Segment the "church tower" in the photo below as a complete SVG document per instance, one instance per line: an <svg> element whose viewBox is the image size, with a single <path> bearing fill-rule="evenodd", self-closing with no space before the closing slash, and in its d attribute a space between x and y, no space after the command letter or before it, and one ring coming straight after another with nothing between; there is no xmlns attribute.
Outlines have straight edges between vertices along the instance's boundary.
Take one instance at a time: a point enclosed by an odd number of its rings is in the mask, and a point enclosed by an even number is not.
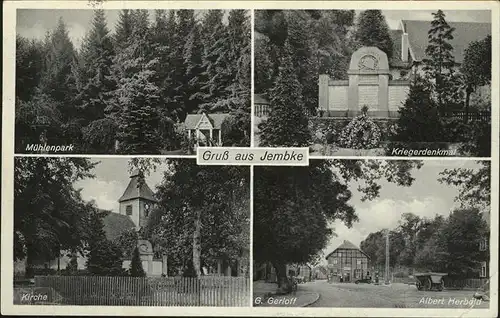
<svg viewBox="0 0 500 318"><path fill-rule="evenodd" d="M146 225L150 213L153 207L157 202L152 191L145 181L139 184L139 179L142 174L139 170L135 170L130 177L130 181L124 193L118 201L120 205L119 210L120 214L129 216L134 223L137 230Z"/></svg>

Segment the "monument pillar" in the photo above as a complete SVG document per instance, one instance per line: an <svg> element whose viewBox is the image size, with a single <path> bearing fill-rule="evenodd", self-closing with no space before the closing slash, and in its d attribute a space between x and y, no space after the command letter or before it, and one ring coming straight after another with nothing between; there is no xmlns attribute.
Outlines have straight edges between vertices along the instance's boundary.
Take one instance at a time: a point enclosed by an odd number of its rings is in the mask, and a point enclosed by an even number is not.
<svg viewBox="0 0 500 318"><path fill-rule="evenodd" d="M389 94L389 75L387 74L380 74L379 77L379 81L378 86L379 84L378 97L378 104L379 106L378 111L379 109L378 114L384 117L389 117L389 102L388 98Z"/></svg>
<svg viewBox="0 0 500 318"><path fill-rule="evenodd" d="M320 74L319 76L319 80L318 84L319 86L318 90L319 94L318 99L318 108L319 110L323 110L325 111L327 116L328 116L329 106L329 75L325 74Z"/></svg>
<svg viewBox="0 0 500 318"><path fill-rule="evenodd" d="M162 255L162 274L165 274L163 275L168 276L168 270L167 255Z"/></svg>
<svg viewBox="0 0 500 318"><path fill-rule="evenodd" d="M348 72L349 78L348 103L348 116L351 117L357 115L363 105L359 105L359 101L363 100L367 102L369 108L368 113L385 117L389 115L389 75L390 73L387 55L377 47L362 47L352 54ZM361 82L366 87L363 91L364 95L360 97L360 93L359 86ZM375 96L374 92L378 95Z"/></svg>
<svg viewBox="0 0 500 318"><path fill-rule="evenodd" d="M140 239L137 244L139 251L141 263L145 261L147 265L143 269L146 273L147 277L153 274L153 251L151 243L147 240L144 240Z"/></svg>
<svg viewBox="0 0 500 318"><path fill-rule="evenodd" d="M359 105L358 107L359 99L359 88L358 90L359 82L359 75L355 74L349 74L348 98L348 117L351 117L356 116L359 111Z"/></svg>

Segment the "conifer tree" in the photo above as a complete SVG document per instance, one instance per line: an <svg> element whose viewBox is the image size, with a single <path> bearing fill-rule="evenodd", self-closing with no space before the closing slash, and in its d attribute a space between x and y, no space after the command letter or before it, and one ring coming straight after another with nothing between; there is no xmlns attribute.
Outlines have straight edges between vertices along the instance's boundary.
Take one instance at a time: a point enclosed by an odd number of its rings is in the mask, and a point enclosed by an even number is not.
<svg viewBox="0 0 500 318"><path fill-rule="evenodd" d="M104 225L102 219L103 215L100 211L96 211L90 215L89 224L89 235L88 233L89 251L86 265L87 269L91 274L99 276L114 276L122 274L122 253L117 245L107 239L104 230Z"/></svg>
<svg viewBox="0 0 500 318"><path fill-rule="evenodd" d="M432 86L425 78L417 77L410 87L410 92L403 106L399 110L400 115L397 124L396 136L394 137L395 141L410 142L429 142L438 141L441 135L441 126L438 114L438 109L431 95Z"/></svg>
<svg viewBox="0 0 500 318"><path fill-rule="evenodd" d="M209 48L211 44L215 41L218 35L219 30L224 29L223 18L224 14L222 10L208 10L206 14L203 16L201 28L201 37L203 42L203 46L205 50ZM206 50L204 53L206 54Z"/></svg>
<svg viewBox="0 0 500 318"><path fill-rule="evenodd" d="M389 29L385 18L380 10L368 10L361 12L356 27L355 38L360 46L374 46L386 53L389 60L392 56L393 52L393 45L394 45L389 33Z"/></svg>
<svg viewBox="0 0 500 318"><path fill-rule="evenodd" d="M318 104L317 100L318 92L317 80L318 74L318 65L315 53L316 52L317 44L312 37L303 30L308 28L307 14L303 11L291 11L286 14L287 20L287 32L288 30L287 40L290 45L293 54L291 55L294 68L296 69L297 76L302 88L303 103L305 108L314 113Z"/></svg>
<svg viewBox="0 0 500 318"><path fill-rule="evenodd" d="M454 106L460 101L460 94L458 74L455 68L456 64L452 51L453 47L449 42L453 37L454 28L450 27L446 21L444 12L439 10L435 13L433 13L434 19L431 23L431 27L428 32L429 43L425 51L426 57L423 61L425 73L429 80L433 83L436 97L439 108L441 114Z"/></svg>
<svg viewBox="0 0 500 318"><path fill-rule="evenodd" d="M214 35L214 40L206 50L205 59L205 66L207 79L203 89L207 95L207 102L202 105L202 109L212 112L218 112L222 111L226 112L229 110L227 104L221 101L225 100L230 96L231 86L234 80L231 67L229 66L230 62L229 55L231 43L227 26L222 26Z"/></svg>
<svg viewBox="0 0 500 318"><path fill-rule="evenodd" d="M56 104L57 110L61 116L61 125L57 128L58 132L56 137L60 143L71 143L78 144L81 139L81 119L80 114L75 105L75 97L77 92L76 81L76 53L73 44L70 39L66 25L61 17L56 28L56 29L47 36L45 44L46 55L44 71L41 76L38 93L46 96Z"/></svg>
<svg viewBox="0 0 500 318"><path fill-rule="evenodd" d="M270 94L271 96L270 105L272 109L268 119L262 123L260 128L261 132L260 138L262 146L272 146L293 147L308 146L311 138L308 126L308 120L304 112L304 108L302 98L302 89L293 66L291 55L291 47L287 42L285 45L285 51L281 61L279 72L274 86Z"/></svg>
<svg viewBox="0 0 500 318"><path fill-rule="evenodd" d="M138 248L136 246L133 251L129 272L131 277L145 277L146 275L145 271L144 271L140 257Z"/></svg>
<svg viewBox="0 0 500 318"><path fill-rule="evenodd" d="M267 93L267 89L272 86L272 64L269 56L270 52L270 42L267 36L262 36L255 40L255 51L254 49L255 63L254 71L255 73L254 78L255 88L255 92L265 94Z"/></svg>
<svg viewBox="0 0 500 318"><path fill-rule="evenodd" d="M116 28L114 39L117 50L120 50L127 46L127 44L132 33L132 22L131 11L127 9L124 9L120 11Z"/></svg>
<svg viewBox="0 0 500 318"><path fill-rule="evenodd" d="M171 84L173 89L172 96L172 102L176 111L176 115L181 122L185 119L187 112L184 106L184 102L186 101L186 89L188 86L188 81L186 76L187 72L187 68L184 57L184 48L191 32L196 22L194 16L194 10L183 10L185 9L176 11L176 40L171 60L174 67L174 71L171 75Z"/></svg>
<svg viewBox="0 0 500 318"><path fill-rule="evenodd" d="M113 76L118 80L118 87L113 93L114 99L109 108L112 109L112 116L117 121L118 127L117 138L119 142L119 153L137 153L154 154L159 152L160 145L159 136L159 117L160 89L154 82L155 71L159 59L151 56L149 47L150 40L148 22L148 14L146 10L132 11L132 19L135 23L127 47L121 50L114 59Z"/></svg>
<svg viewBox="0 0 500 318"><path fill-rule="evenodd" d="M111 69L113 62L114 50L110 33L107 27L104 10L95 10L91 29L84 40L82 47L80 56L79 79L79 92L77 96L77 101L84 114L84 125L96 125L102 128L102 125L107 125L102 122L105 116L105 111L110 97L110 92L116 88L116 82L111 76ZM88 135L84 133L84 138L89 139L106 139L106 137ZM88 132L93 131L93 127L88 127ZM110 146L104 146L106 150ZM96 131L102 130L100 128Z"/></svg>
<svg viewBox="0 0 500 318"><path fill-rule="evenodd" d="M203 47L199 32L199 28L197 24L195 24L190 32L184 47L184 64L186 68L184 94L184 100L183 102L186 113L198 112L199 107L205 99L205 96L202 91L204 70L203 63Z"/></svg>

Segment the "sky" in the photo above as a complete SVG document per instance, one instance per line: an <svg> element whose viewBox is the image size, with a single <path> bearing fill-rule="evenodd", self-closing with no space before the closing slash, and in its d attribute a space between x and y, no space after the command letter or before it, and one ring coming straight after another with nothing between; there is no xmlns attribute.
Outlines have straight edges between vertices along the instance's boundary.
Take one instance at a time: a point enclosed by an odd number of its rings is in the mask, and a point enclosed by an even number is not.
<svg viewBox="0 0 500 318"><path fill-rule="evenodd" d="M55 28L60 17L65 21L68 27L69 35L77 49L81 46L82 39L89 27L92 16L92 9L19 9L17 12L17 33L28 38L43 39L47 31L49 31ZM388 24L391 29L397 29L399 20L403 19L410 20L432 20L432 10L382 10ZM491 15L490 11L481 10L445 10L446 18L448 22L491 22ZM114 32L116 23L118 18L119 10L105 10L109 29ZM197 15L202 15L204 10L195 10ZM152 11L150 17L154 16Z"/></svg>
<svg viewBox="0 0 500 318"><path fill-rule="evenodd" d="M401 187L385 181L378 182L382 187L378 198L371 201L361 202L361 196L357 190L359 183L353 182L348 185L354 195L349 202L354 207L359 218L359 222L354 223L352 228L348 228L340 221L334 222L331 227L337 235L331 238L328 245L323 251L325 257L345 240L349 240L357 246L371 233L384 229L392 229L396 227L403 213L412 213L421 217L433 218L437 214L447 216L459 204L454 200L458 194L458 188L444 184L438 183L439 173L446 169L461 168L459 167L477 169L481 166L474 161L454 160L433 161L424 161L423 167L418 170L413 170L412 175L415 179L411 187ZM326 264L326 260L322 257L322 264Z"/></svg>
<svg viewBox="0 0 500 318"><path fill-rule="evenodd" d="M91 162L99 162L93 171L95 178L77 181L74 185L75 189L82 189L82 196L85 201L94 200L98 208L118 212L119 208L118 200L123 194L130 180L129 158L102 158L100 159L92 159ZM165 163L158 167L156 171L151 171L149 175L145 175L146 182L155 193L156 186L160 184L163 178L165 171L168 171ZM182 159L186 161L191 159Z"/></svg>
<svg viewBox="0 0 500 318"><path fill-rule="evenodd" d="M459 205L454 200L458 193L458 188L442 184L437 181L440 172L447 168L449 169L462 167L475 169L481 166L474 161L462 160L434 160L425 162L421 169L411 171L415 180L411 187L401 187L389 182L382 181L378 182L382 187L378 198L371 201L361 202L361 196L357 190L359 183L355 182L348 183L353 195L349 203L354 207L359 219L351 228L347 228L341 221L330 224L337 236L332 237L323 252L324 256L331 252L345 240L349 240L357 246L371 233L384 229L396 227L403 213L409 212L422 217L433 218L436 214L447 215ZM129 158L104 158L91 160L100 162L94 169L95 178L82 180L75 183L75 188L82 188L82 196L85 201L95 200L98 208L109 210L117 212L119 208L118 200L125 190L129 182ZM160 184L167 169L167 165L163 164L146 176L146 181L152 190L156 191L156 186ZM326 262L323 257L322 263Z"/></svg>
<svg viewBox="0 0 500 318"><path fill-rule="evenodd" d="M59 18L63 19L67 26L69 35L75 47L80 48L83 38L91 25L93 13L93 9L17 9L17 16L16 32L24 37L32 39L43 39L46 33L54 29L57 25ZM108 28L114 33L118 19L120 10L105 10ZM206 10L194 10L196 16L202 16ZM150 19L154 19L154 10L148 10L150 13ZM227 21L227 13L224 17L224 21Z"/></svg>

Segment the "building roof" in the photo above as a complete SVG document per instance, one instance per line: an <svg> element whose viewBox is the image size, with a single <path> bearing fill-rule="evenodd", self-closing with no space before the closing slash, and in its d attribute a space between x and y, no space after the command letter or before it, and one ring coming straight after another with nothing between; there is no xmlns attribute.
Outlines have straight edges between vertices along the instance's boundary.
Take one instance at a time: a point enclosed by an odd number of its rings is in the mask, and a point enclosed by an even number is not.
<svg viewBox="0 0 500 318"><path fill-rule="evenodd" d="M214 129L221 129L222 122L230 115L226 113L220 113L218 114L205 114L207 116L211 123ZM195 129L198 124L202 118L203 118L204 114L188 114L186 117L185 122L186 129Z"/></svg>
<svg viewBox="0 0 500 318"><path fill-rule="evenodd" d="M451 28L455 28L453 35L454 39L449 41L453 48L453 54L457 63L461 63L463 60L465 48L466 49L470 42L480 40L491 34L491 23L461 22L448 22ZM404 30L408 35L411 50L414 55L414 59L418 61L422 60L425 56L425 50L428 44L428 31L431 25L431 21L402 20Z"/></svg>
<svg viewBox="0 0 500 318"><path fill-rule="evenodd" d="M104 211L105 215L103 218L104 228L105 233L108 240L113 240L117 238L124 232L128 230L135 229L135 225L129 216L116 213L109 211Z"/></svg>
<svg viewBox="0 0 500 318"><path fill-rule="evenodd" d="M326 259L332 255L330 254L332 254L338 250L342 249L349 250L358 250L362 253L369 258L363 251L351 242L347 240L344 240L342 244L340 245L333 251L326 256Z"/></svg>
<svg viewBox="0 0 500 318"><path fill-rule="evenodd" d="M131 179L124 193L118 201L121 202L130 200L140 198L155 202L158 201L154 197L154 193L150 188L144 180L139 187L139 178L141 173L136 169L130 176Z"/></svg>
<svg viewBox="0 0 500 318"><path fill-rule="evenodd" d="M389 33L393 43L393 51L392 56L389 60L389 63L390 67L397 68L405 68L409 67L411 63L411 58L409 54L408 57L408 62L403 62L401 58L402 56L401 51L403 30L389 30Z"/></svg>
<svg viewBox="0 0 500 318"><path fill-rule="evenodd" d="M269 104L269 101L261 94L254 94L254 104Z"/></svg>

